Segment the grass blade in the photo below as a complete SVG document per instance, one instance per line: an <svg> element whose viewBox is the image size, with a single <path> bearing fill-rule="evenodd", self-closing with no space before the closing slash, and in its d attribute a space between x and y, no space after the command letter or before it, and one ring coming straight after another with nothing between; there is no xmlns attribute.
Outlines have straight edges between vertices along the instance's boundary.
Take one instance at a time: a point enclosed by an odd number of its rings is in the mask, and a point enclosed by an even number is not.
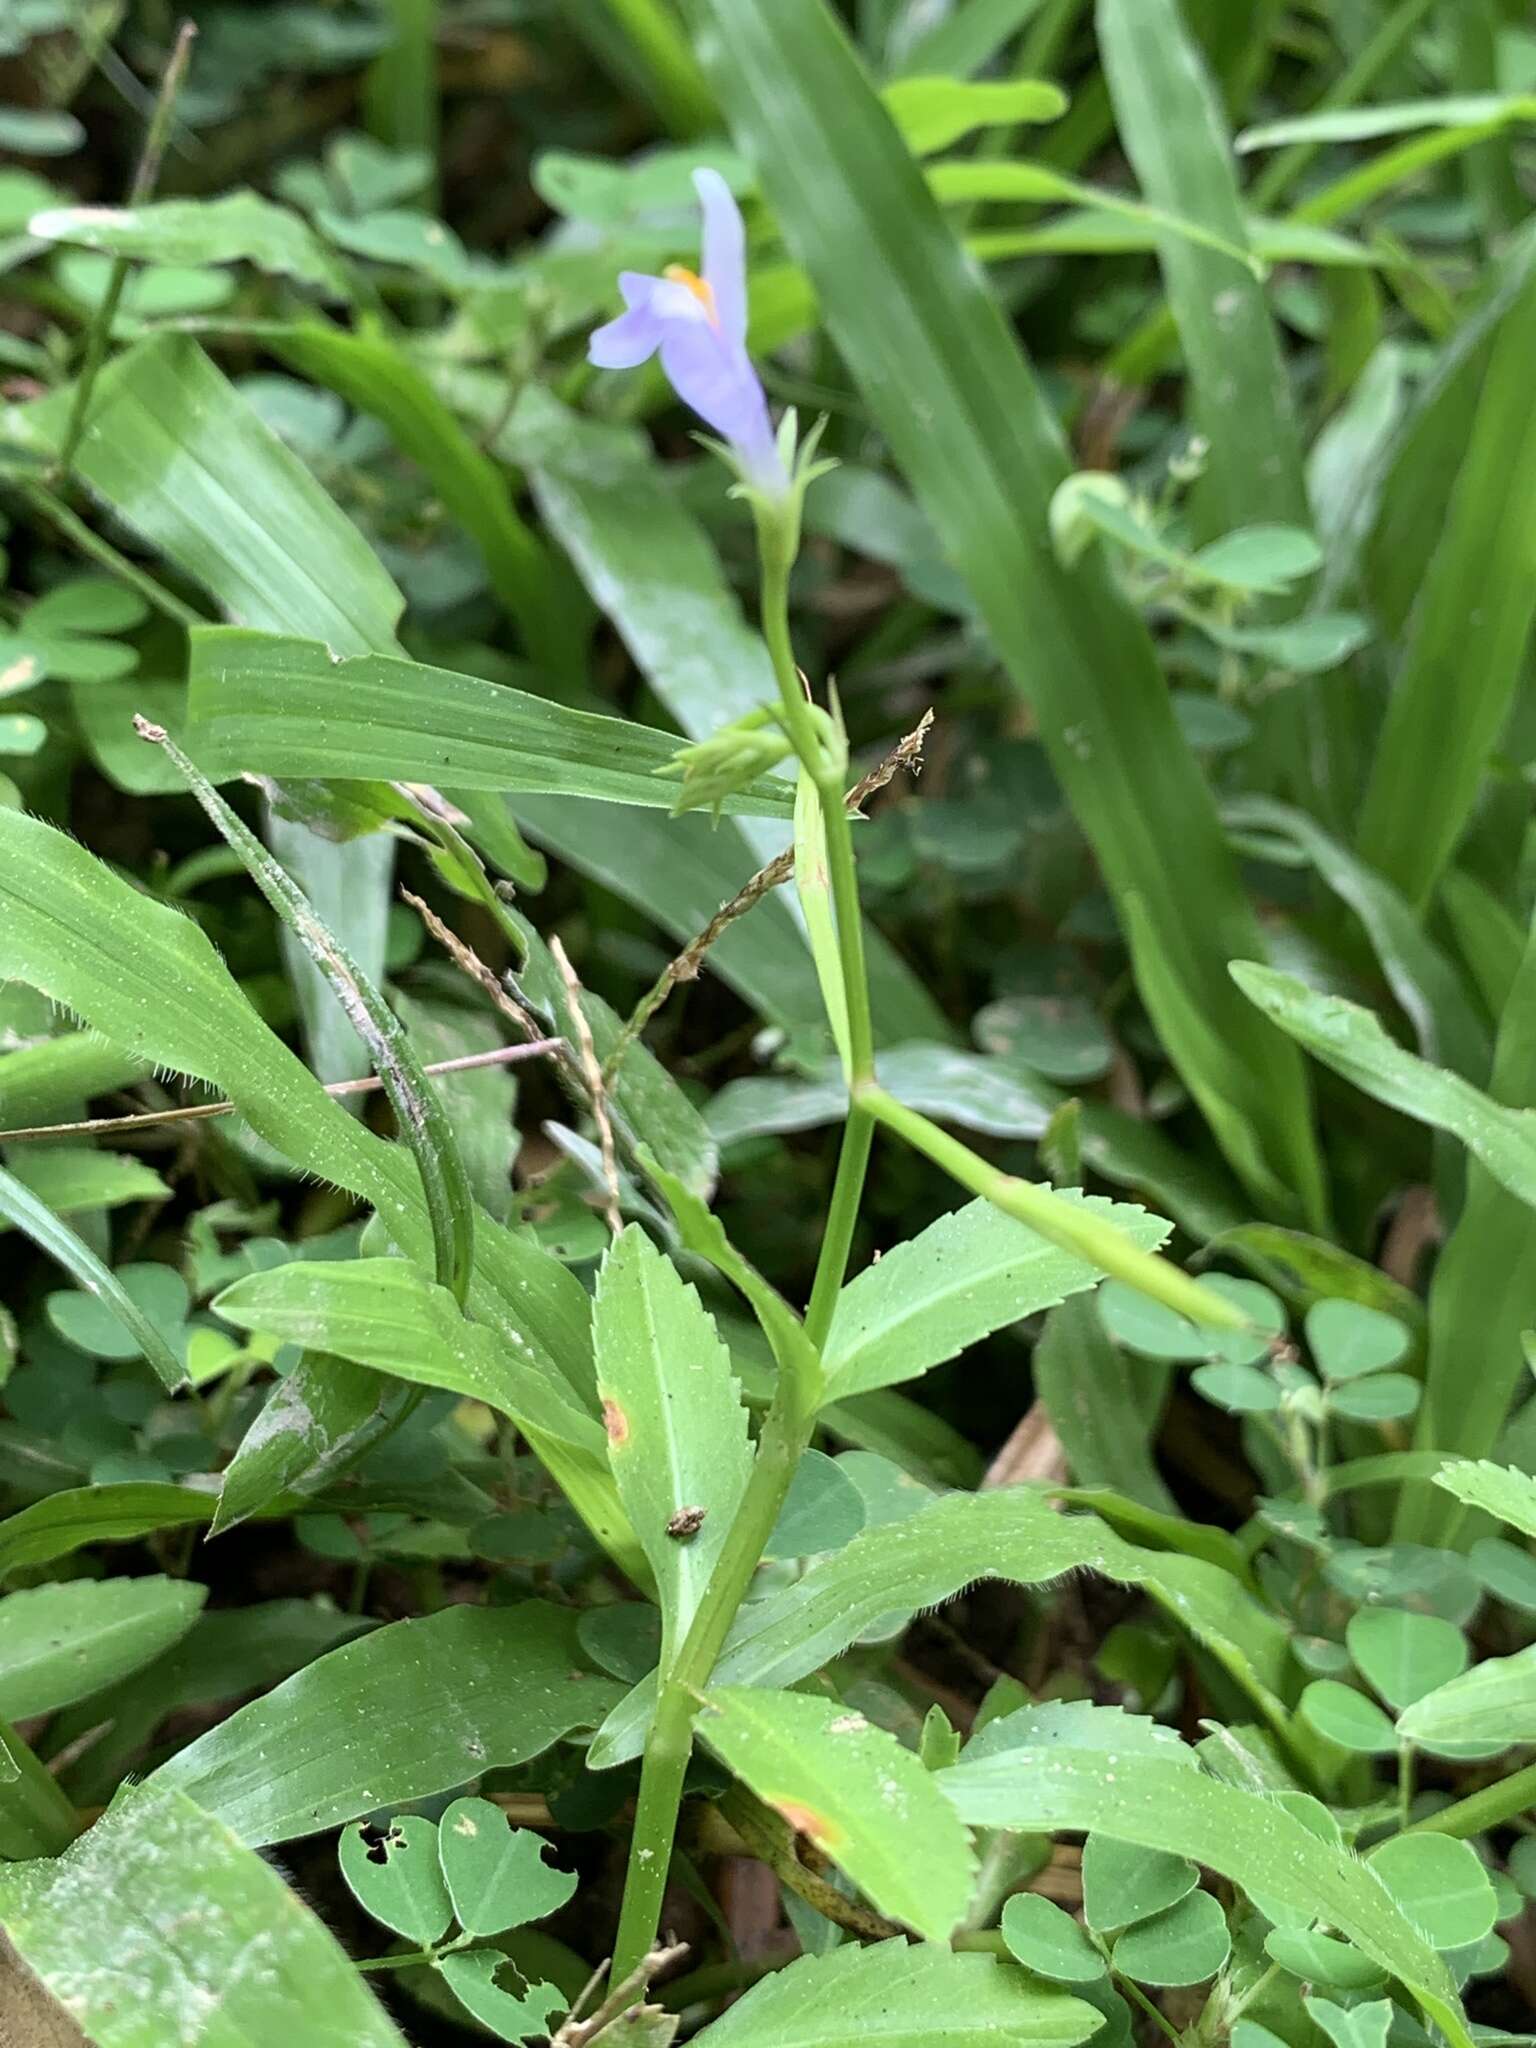
<svg viewBox="0 0 1536 2048"><path fill-rule="evenodd" d="M416 1159L431 1226L437 1279L462 1305L467 1295L474 1248L474 1204L468 1178L448 1117L400 1022L342 945L315 915L308 899L164 730L137 720L141 738L163 746L217 830L240 857L270 906L326 978L346 1016L367 1048L397 1117L400 1134Z"/></svg>
<svg viewBox="0 0 1536 2048"><path fill-rule="evenodd" d="M1154 958L1183 999L1177 1012L1154 993L1149 1004L1184 1078L1267 1206L1318 1214L1322 1202L1306 1082L1299 1063L1242 1015L1225 978L1226 959L1253 947L1256 934L1201 771L1176 726L1147 635L1096 562L1065 572L1050 547L1046 508L1067 467L1065 451L1034 379L985 287L967 261L824 0L690 0L703 60L794 251L813 279L830 329L951 560L962 567L1013 680L1031 700L1057 773L1119 903L1139 889L1146 911L1133 945L1139 975ZM1191 1013L1207 1019L1212 1035L1195 1042L1183 1027ZM1207 1057L1213 1042L1231 1051L1219 1069Z"/></svg>
<svg viewBox="0 0 1536 2048"><path fill-rule="evenodd" d="M1406 658L1393 690L1362 808L1358 839L1362 856L1419 907L1423 907L1470 818L1520 679L1536 603L1536 416L1530 404L1530 365L1536 353L1536 286L1527 283L1501 322L1439 539L1414 608Z"/></svg>
<svg viewBox="0 0 1536 2048"><path fill-rule="evenodd" d="M188 1384L185 1368L155 1327L92 1250L21 1181L0 1166L0 1219L19 1230L72 1275L77 1284L102 1301L125 1326L163 1386L173 1392Z"/></svg>

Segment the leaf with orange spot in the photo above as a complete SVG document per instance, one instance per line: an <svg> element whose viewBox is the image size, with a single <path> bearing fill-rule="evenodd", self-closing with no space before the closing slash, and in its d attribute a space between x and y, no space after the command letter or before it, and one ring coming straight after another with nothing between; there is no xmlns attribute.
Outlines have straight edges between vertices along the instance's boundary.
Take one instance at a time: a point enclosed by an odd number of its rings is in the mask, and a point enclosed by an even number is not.
<svg viewBox="0 0 1536 2048"><path fill-rule="evenodd" d="M727 1687L711 1691L697 1727L700 1737L750 1789L834 1859L878 1911L936 1942L946 1941L968 1905L976 1864L967 1830L920 1759L886 1732L834 1699L807 1694Z"/></svg>

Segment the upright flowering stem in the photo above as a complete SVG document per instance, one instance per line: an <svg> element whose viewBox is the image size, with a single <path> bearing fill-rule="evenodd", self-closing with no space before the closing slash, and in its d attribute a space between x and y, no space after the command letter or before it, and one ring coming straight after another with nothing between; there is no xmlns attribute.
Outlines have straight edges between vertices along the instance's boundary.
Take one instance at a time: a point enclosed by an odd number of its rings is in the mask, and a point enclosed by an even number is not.
<svg viewBox="0 0 1536 2048"><path fill-rule="evenodd" d="M819 1357L843 1280L870 1151L874 1120L858 1098L859 1087L873 1084L873 1038L850 822L844 806L844 765L832 755L798 678L789 631L788 580L798 546L798 500L788 493L753 499L758 520L762 571L762 627L780 689L784 726L820 797L847 1004L851 1086L854 1090L805 1327L813 1349L803 1361L786 1363L761 1430L748 1487L692 1624L670 1671L663 1675L644 1758L612 1975L615 1983L635 1969L655 1941L691 1745L693 1718L815 1427L823 1386Z"/></svg>

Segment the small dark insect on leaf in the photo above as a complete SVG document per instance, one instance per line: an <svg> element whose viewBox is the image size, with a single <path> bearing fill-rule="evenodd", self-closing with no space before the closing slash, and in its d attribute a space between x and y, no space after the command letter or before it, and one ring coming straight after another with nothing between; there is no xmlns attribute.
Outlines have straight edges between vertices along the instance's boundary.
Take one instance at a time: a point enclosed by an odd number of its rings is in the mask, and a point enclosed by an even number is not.
<svg viewBox="0 0 1536 2048"><path fill-rule="evenodd" d="M697 1534L709 1510L701 1506L685 1506L676 1511L669 1519L666 1525L666 1534L677 1542L690 1542Z"/></svg>
<svg viewBox="0 0 1536 2048"><path fill-rule="evenodd" d="M366 1845L367 1860L381 1866L388 1863L390 1850L404 1840L401 1831L394 1826L380 1827L371 1823L360 1828L360 1837Z"/></svg>

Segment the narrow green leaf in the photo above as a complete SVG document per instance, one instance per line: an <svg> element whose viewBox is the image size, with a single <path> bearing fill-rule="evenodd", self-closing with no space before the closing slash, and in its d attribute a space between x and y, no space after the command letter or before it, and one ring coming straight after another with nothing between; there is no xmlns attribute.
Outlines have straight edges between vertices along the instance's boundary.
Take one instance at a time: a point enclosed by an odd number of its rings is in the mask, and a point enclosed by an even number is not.
<svg viewBox="0 0 1536 2048"><path fill-rule="evenodd" d="M265 898L325 977L350 1023L364 1042L398 1120L401 1137L414 1156L431 1225L437 1279L462 1303L468 1291L474 1248L474 1201L449 1119L400 1022L339 940L319 921L304 893L163 729L151 728L142 735L163 745L211 821L240 858Z"/></svg>
<svg viewBox="0 0 1536 2048"><path fill-rule="evenodd" d="M980 128L1054 122L1067 110L1067 99L1060 87L1043 80L1022 79L973 82L932 74L924 76L908 75L885 87L880 97L913 155L924 157L946 148Z"/></svg>
<svg viewBox="0 0 1536 2048"><path fill-rule="evenodd" d="M1186 1856L1249 1890L1325 1920L1407 1985L1428 2016L1460 2048L1471 2048L1451 1974L1380 1884L1342 1848L1323 1840L1276 1801L1151 1757L1122 1756L1109 1772L1100 1751L1052 1750L1049 1770L1021 1771L1010 1753L962 1761L939 1779L963 1818L973 1825L1028 1830L1097 1830L1124 1842Z"/></svg>
<svg viewBox="0 0 1536 2048"><path fill-rule="evenodd" d="M1048 544L1049 498L1066 473L1065 453L1038 388L995 304L957 243L823 0L688 0L704 63L794 252L812 276L831 332L951 561L961 566L1010 674L1031 699L1054 764L1118 902L1141 890L1145 914L1132 935L1138 974L1163 963L1150 1005L1177 1064L1205 1111L1222 1110L1221 1140L1247 1176L1256 1163L1264 1201L1321 1206L1302 1070L1253 1027L1225 986L1224 967L1252 927L1201 771L1179 732L1146 635L1097 563L1063 571ZM1190 1016L1205 1021L1198 1037L1184 1027Z"/></svg>
<svg viewBox="0 0 1536 2048"><path fill-rule="evenodd" d="M1320 993L1294 977L1252 962L1238 961L1232 964L1232 977L1247 996L1310 1051L1367 1094L1422 1123L1460 1138L1496 1179L1525 1203L1536 1206L1536 1113L1504 1107L1460 1077L1404 1051L1386 1033L1372 1012L1341 997Z"/></svg>
<svg viewBox="0 0 1536 2048"><path fill-rule="evenodd" d="M1521 676L1536 600L1536 425L1527 402L1529 364L1536 345L1536 281L1526 286L1498 327L1438 541L1414 604L1404 664L1394 683L1360 814L1359 843L1362 857L1422 908L1469 821Z"/></svg>
<svg viewBox="0 0 1536 2048"><path fill-rule="evenodd" d="M710 1691L697 1725L699 1735L754 1793L836 1863L882 1913L938 1943L946 1941L964 1914L975 1874L975 1857L966 1831L923 1762L888 1733L834 1699L745 1688L716 1687Z"/></svg>
<svg viewBox="0 0 1536 2048"><path fill-rule="evenodd" d="M191 637L191 748L200 766L216 782L251 773L299 778L431 782L444 788L583 796L652 807L669 807L676 791L654 774L674 756L676 739L651 727L583 711L457 672L372 653L336 659L325 644L239 628L195 628ZM726 811L788 818L792 802L786 788L764 778L725 802Z"/></svg>
<svg viewBox="0 0 1536 2048"><path fill-rule="evenodd" d="M213 1518L213 1497L193 1488L154 1482L130 1482L110 1485L70 1488L55 1492L0 1521L0 1577L55 1560L93 1543L131 1541L157 1530L204 1523Z"/></svg>
<svg viewBox="0 0 1536 2048"><path fill-rule="evenodd" d="M825 1352L830 1399L916 1377L993 1332L1096 1285L1101 1276L1098 1267L1054 1245L980 1198L929 1226L856 1276L839 1298ZM1067 1194L1117 1226L1145 1250L1157 1250L1169 1236L1169 1225L1135 1207Z"/></svg>
<svg viewBox="0 0 1536 2048"><path fill-rule="evenodd" d="M573 1612L532 1601L511 1608L450 1607L429 1617L392 1624L329 1653L209 1731L155 1772L148 1784L188 1795L254 1848L322 1831L380 1808L418 1800L538 1755L570 1730L592 1724L618 1690L612 1682L582 1670Z"/></svg>
<svg viewBox="0 0 1536 2048"><path fill-rule="evenodd" d="M1457 127L1502 121L1536 120L1536 96L1525 94L1480 94L1470 95L1425 96L1411 101L1333 108L1259 124L1240 132L1234 145L1240 154L1288 145L1294 142L1331 143L1366 141L1426 128Z"/></svg>
<svg viewBox="0 0 1536 2048"><path fill-rule="evenodd" d="M1403 1738L1433 1748L1444 1741L1510 1744L1536 1741L1536 1646L1507 1657L1486 1659L1469 1671L1418 1700L1399 1717L1398 1732Z"/></svg>
<svg viewBox="0 0 1536 2048"><path fill-rule="evenodd" d="M67 1270L80 1286L108 1307L126 1330L165 1387L174 1392L187 1383L185 1367L159 1331L87 1245L21 1180L0 1166L0 1220L20 1230L50 1257Z"/></svg>
<svg viewBox="0 0 1536 2048"><path fill-rule="evenodd" d="M418 1385L439 1387L485 1403L552 1435L595 1447L601 1440L597 1422L554 1385L549 1370L539 1370L527 1339L509 1344L487 1327L466 1320L448 1290L431 1282L407 1259L377 1258L340 1261L298 1260L236 1280L216 1298L216 1313L238 1328L260 1332ZM277 1431L289 1418L290 1402L283 1402L272 1416L270 1427ZM342 1388L342 1417L353 1413L349 1388ZM294 1397L307 1406L310 1380Z"/></svg>
<svg viewBox="0 0 1536 2048"><path fill-rule="evenodd" d="M1151 1448L1170 1382L1167 1368L1131 1357L1111 1340L1089 1301L1079 1300L1050 1313L1031 1359L1034 1386L1066 1453L1069 1469L1079 1488L1109 1487L1145 1508L1173 1512L1176 1502L1157 1470Z"/></svg>
<svg viewBox="0 0 1536 2048"><path fill-rule="evenodd" d="M15 1721L55 1711L110 1686L166 1650L192 1626L207 1594L203 1586L161 1577L135 1579L83 1580L26 1588L0 1599L0 1716Z"/></svg>
<svg viewBox="0 0 1536 2048"><path fill-rule="evenodd" d="M849 1944L823 1957L806 1956L764 1979L710 2026L711 2048L845 2048L850 2039L890 2048L972 2048L1069 2048L1102 2026L1101 2014L1082 2000L1033 1982L1023 1973L990 1957L955 1953L943 1946L888 1942L865 1946Z"/></svg>
<svg viewBox="0 0 1536 2048"><path fill-rule="evenodd" d="M665 1623L662 1665L668 1667L691 1622L741 1502L753 1462L745 1412L724 1344L697 1294L634 1223L609 1250L600 1275L593 1318L598 1380L611 1465L623 1504L653 1570Z"/></svg>
<svg viewBox="0 0 1536 2048"><path fill-rule="evenodd" d="M1288 1656L1286 1630L1255 1604L1236 1579L1208 1561L1128 1544L1093 1515L1061 1515L1030 1489L943 1496L900 1521L870 1527L839 1552L813 1563L796 1583L765 1596L745 1610L715 1674L717 1684L787 1686L819 1668L876 1623L940 1603L976 1579L998 1577L1020 1585L1043 1584L1072 1569L1087 1569L1141 1588L1220 1662L1278 1728L1287 1718L1276 1697ZM606 1768L639 1753L655 1687L649 1681L636 1689L609 1718L590 1753L594 1768Z"/></svg>

